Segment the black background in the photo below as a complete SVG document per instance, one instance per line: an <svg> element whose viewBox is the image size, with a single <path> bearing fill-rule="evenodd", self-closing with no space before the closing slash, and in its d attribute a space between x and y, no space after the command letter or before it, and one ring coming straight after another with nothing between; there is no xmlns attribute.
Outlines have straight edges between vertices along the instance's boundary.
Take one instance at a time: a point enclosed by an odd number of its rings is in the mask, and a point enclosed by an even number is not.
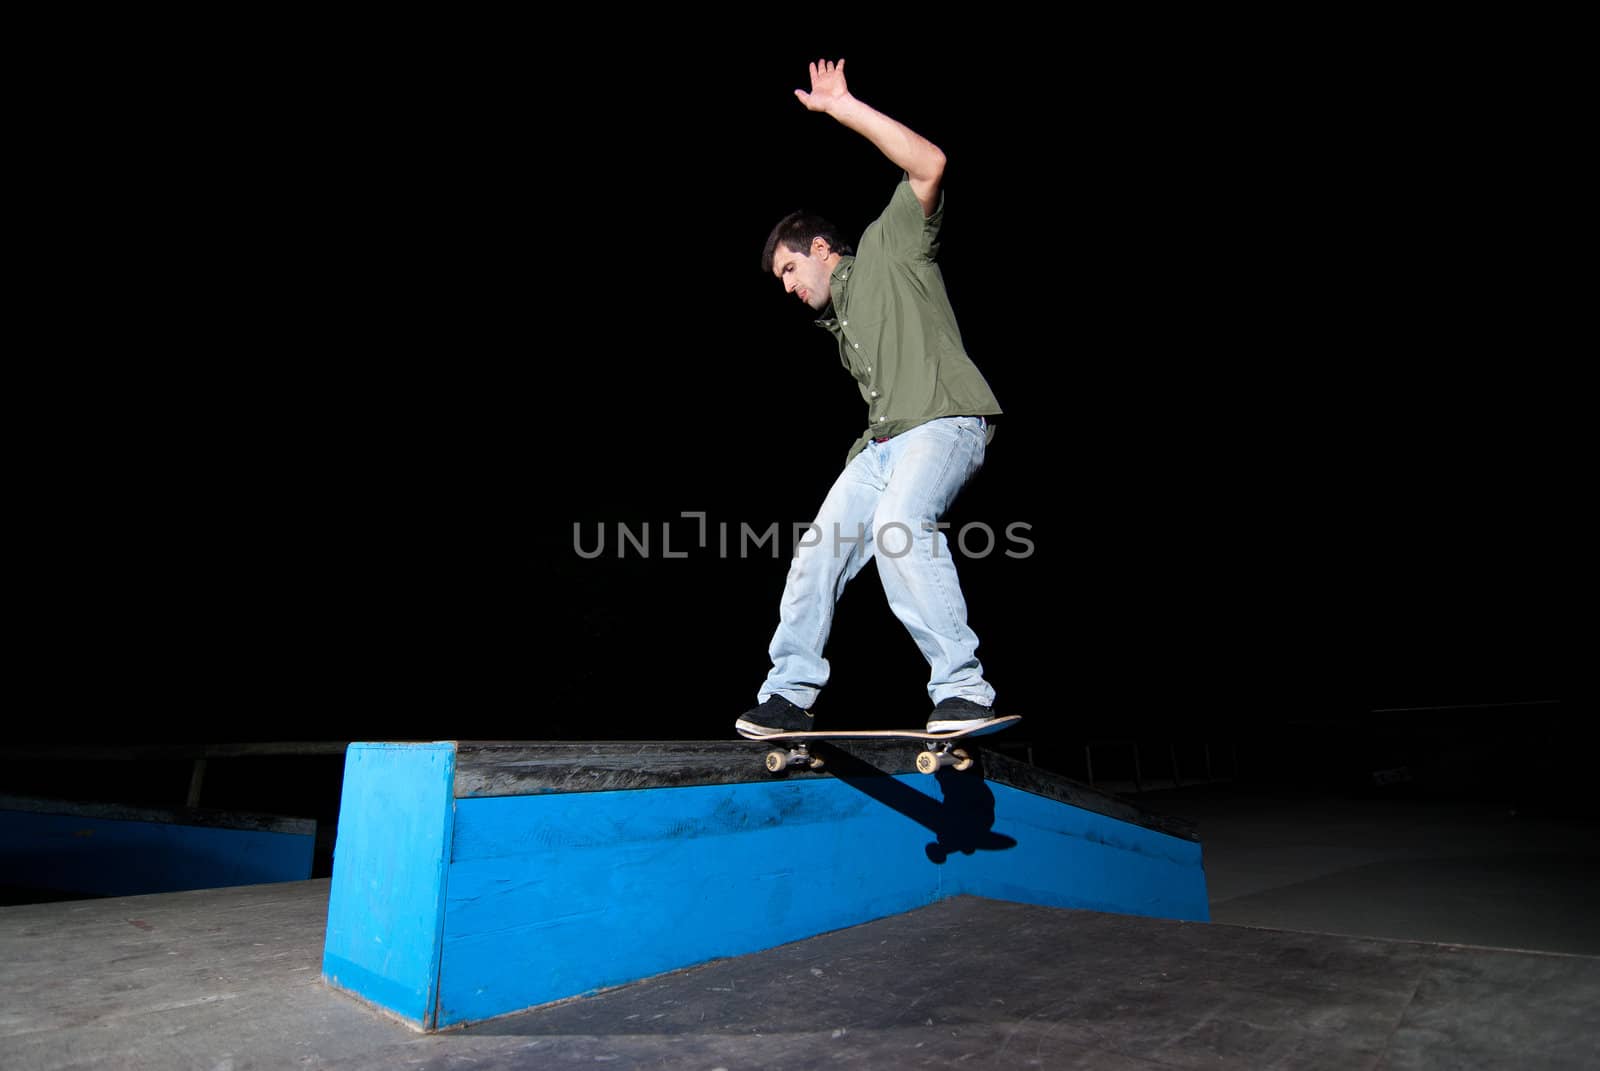
<svg viewBox="0 0 1600 1071"><path fill-rule="evenodd" d="M50 187L60 242L39 276L60 305L18 474L19 689L13 731L50 741L193 740L724 738L760 684L786 563L770 551L722 557L717 535L809 521L862 424L862 405L830 342L757 262L775 219L808 206L857 233L883 205L899 174L861 138L795 101L809 59L844 56L853 92L937 142L948 154L943 269L967 344L1007 412L984 471L955 508L954 524L1028 525L1031 557L963 557L962 578L990 680L1039 741L1131 734L1155 722L1259 733L1294 724L1409 724L1486 748L1572 709L1498 705L1564 697L1574 484L1567 364L1527 242L1546 208L1533 193L1546 144L1507 92L1525 45L1494 27L1164 24L951 27L875 38L812 33L730 39L728 26L624 22L618 26L217 26L189 47L148 48L87 88L63 77L29 173ZM925 668L868 570L845 595L830 651L836 674L819 707L836 726L916 725L926 714ZM651 554L618 553L618 525L650 533ZM1463 711L1372 715L1376 708L1495 704Z"/></svg>

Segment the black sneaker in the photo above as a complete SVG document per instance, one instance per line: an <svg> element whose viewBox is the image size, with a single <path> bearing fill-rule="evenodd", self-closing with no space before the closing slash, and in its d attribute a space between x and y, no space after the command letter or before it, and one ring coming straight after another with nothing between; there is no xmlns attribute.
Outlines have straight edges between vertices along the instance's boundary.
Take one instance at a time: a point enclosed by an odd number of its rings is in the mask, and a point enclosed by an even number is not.
<svg viewBox="0 0 1600 1071"><path fill-rule="evenodd" d="M744 713L738 720L735 727L740 734L749 737L762 737L784 732L809 731L814 728L814 718L806 711L779 695L772 695L759 705Z"/></svg>
<svg viewBox="0 0 1600 1071"><path fill-rule="evenodd" d="M992 708L966 698L954 697L942 701L936 705L929 717L926 728L930 732L957 732L972 729L995 717Z"/></svg>

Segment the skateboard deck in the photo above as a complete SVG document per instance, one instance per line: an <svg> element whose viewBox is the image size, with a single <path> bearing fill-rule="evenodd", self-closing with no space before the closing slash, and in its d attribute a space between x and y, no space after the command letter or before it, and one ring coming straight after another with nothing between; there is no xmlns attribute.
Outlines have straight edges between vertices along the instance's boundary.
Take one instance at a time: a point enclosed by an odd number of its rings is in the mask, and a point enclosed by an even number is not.
<svg viewBox="0 0 1600 1071"><path fill-rule="evenodd" d="M927 742L927 751L917 756L916 765L920 773L931 774L948 765L962 771L972 766L970 754L950 746L954 741L991 734L1009 728L1022 720L1021 715L1007 715L990 719L970 729L932 733L925 730L885 730L795 731L744 738L763 743L777 742L787 745L768 752L765 765L770 772L778 773L793 765L804 765L815 770L824 764L819 757L811 755L807 746L810 742L843 739L899 739Z"/></svg>

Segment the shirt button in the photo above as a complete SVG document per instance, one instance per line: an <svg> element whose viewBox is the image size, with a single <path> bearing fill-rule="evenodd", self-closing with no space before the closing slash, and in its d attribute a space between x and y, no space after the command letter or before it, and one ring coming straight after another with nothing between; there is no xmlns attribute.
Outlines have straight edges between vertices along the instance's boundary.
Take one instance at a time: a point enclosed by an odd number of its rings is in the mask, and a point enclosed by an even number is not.
<svg viewBox="0 0 1600 1071"><path fill-rule="evenodd" d="M842 326L848 326L848 320L844 320L840 322Z"/></svg>
<svg viewBox="0 0 1600 1071"><path fill-rule="evenodd" d="M879 392L873 389L870 393L870 397L875 398L879 397Z"/></svg>

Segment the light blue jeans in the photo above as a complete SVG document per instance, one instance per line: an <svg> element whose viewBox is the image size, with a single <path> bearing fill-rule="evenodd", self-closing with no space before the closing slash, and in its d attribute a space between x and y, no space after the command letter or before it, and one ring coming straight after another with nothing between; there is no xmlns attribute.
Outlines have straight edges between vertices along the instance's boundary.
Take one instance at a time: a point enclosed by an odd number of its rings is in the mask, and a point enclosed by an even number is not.
<svg viewBox="0 0 1600 1071"><path fill-rule="evenodd" d="M874 557L892 613L906 626L931 668L928 691L933 703L956 696L991 705L995 692L984 679L976 653L978 638L966 621L966 608L947 538L934 526L984 461L986 437L983 421L975 416L936 419L881 443L871 443L847 464L828 494L812 526L798 542L780 605L780 622L768 649L773 666L758 694L759 702L777 693L801 708L809 708L829 677L829 662L822 656L831 628L835 606L847 583Z"/></svg>

